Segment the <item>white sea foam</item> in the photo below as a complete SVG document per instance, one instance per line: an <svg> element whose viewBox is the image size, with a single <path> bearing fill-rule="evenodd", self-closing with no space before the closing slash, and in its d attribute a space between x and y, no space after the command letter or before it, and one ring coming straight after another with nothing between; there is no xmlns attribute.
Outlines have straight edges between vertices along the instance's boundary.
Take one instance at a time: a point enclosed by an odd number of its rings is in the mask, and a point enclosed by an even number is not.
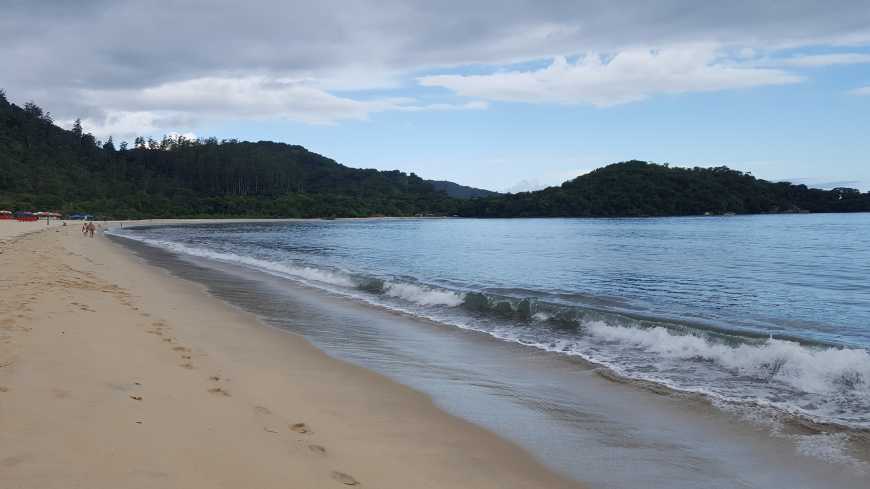
<svg viewBox="0 0 870 489"><path fill-rule="evenodd" d="M279 274L286 277L323 284L353 289L358 285L349 273L305 266L289 265L232 253L219 252L204 248L185 245L175 242L136 237L131 237L147 244L166 249L176 253L244 265L268 272ZM383 287L386 296L400 299L420 305L427 306L439 305L453 307L463 304L463 294L447 290L400 282L386 282Z"/></svg>
<svg viewBox="0 0 870 489"><path fill-rule="evenodd" d="M427 306L440 305L451 307L460 306L463 302L464 298L462 294L447 290L434 288L407 283L389 282L384 283L384 292L387 296L401 299L421 305Z"/></svg>
<svg viewBox="0 0 870 489"><path fill-rule="evenodd" d="M220 252L198 247L188 246L180 243L142 238L132 238L150 245L166 249L179 254L211 259L224 262L243 265L297 280L311 281L343 287L352 288L356 285L348 273L304 266L289 265L231 253Z"/></svg>
<svg viewBox="0 0 870 489"><path fill-rule="evenodd" d="M810 435L793 435L789 436L796 444L798 452L804 455L814 457L828 462L849 465L857 469L864 475L868 464L851 455L850 450L850 434L841 432L839 433L822 433Z"/></svg>
<svg viewBox="0 0 870 489"><path fill-rule="evenodd" d="M405 282L386 281L380 289L384 295L359 293L360 283L350 272L279 263L230 253L135 236L129 237L178 253L245 265L388 309L429 319L461 328L483 332L500 339L554 352L581 357L588 361L605 366L624 378L656 382L678 391L700 393L725 406L736 405L754 406L750 411L757 413L759 408L808 417L813 420L865 427L869 425L866 414L870 401L870 352L860 349L811 347L790 341L772 339L750 343L727 344L701 335L683 334L662 327L644 328L614 325L600 321L586 321L581 332L554 331L542 324L551 318L540 310L530 318L538 325L529 328L484 317L469 317L454 307L464 303L464 293Z"/></svg>
<svg viewBox="0 0 870 489"><path fill-rule="evenodd" d="M735 346L714 342L700 336L675 334L663 327L645 329L608 325L602 322L592 322L586 325L586 331L597 338L639 348L667 359L709 361L742 375L783 382L803 392L823 394L844 390L850 390L870 397L870 353L862 349L832 348L813 348L791 341L771 339L759 344L742 344Z"/></svg>

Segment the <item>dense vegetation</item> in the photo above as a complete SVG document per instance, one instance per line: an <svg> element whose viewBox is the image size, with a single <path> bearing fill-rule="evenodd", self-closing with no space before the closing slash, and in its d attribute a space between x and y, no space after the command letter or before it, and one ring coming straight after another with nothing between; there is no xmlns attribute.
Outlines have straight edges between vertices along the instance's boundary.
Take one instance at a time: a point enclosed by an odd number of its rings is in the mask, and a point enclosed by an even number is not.
<svg viewBox="0 0 870 489"><path fill-rule="evenodd" d="M269 142L240 142L233 140L166 138L160 141L138 138L133 148L116 148L111 140L102 143L82 131L78 123L71 132L54 126L49 115L33 104L20 108L0 96L0 208L81 211L108 217L150 217L237 216L290 217L443 214L455 212L455 200L415 175L400 172L350 168L298 146Z"/></svg>
<svg viewBox="0 0 870 489"><path fill-rule="evenodd" d="M428 180L436 190L446 192L448 196L460 199L468 199L486 197L493 197L501 194L497 192L462 185L448 181L444 181Z"/></svg>
<svg viewBox="0 0 870 489"><path fill-rule="evenodd" d="M589 217L656 216L719 214L733 213L742 214L794 212L845 212L870 211L870 193L860 193L857 189L841 188L822 190L783 182L775 183L755 178L749 174L723 167L711 168L676 168L639 161L630 161L604 167L566 182L559 186L537 191L471 201L461 211L462 215L484 217L525 217L536 216Z"/></svg>
<svg viewBox="0 0 870 489"><path fill-rule="evenodd" d="M137 138L132 148L97 141L77 124L68 131L54 125L49 114L30 102L22 108L8 102L0 90L0 208L88 213L115 218L170 217L331 217L438 215L459 215L471 217L601 217L783 212L841 212L870 211L870 194L851 189L817 190L801 185L768 182L728 168L676 168L637 161L614 164L542 191L502 195L446 182L431 182L403 172L350 168L298 146L269 142L241 142L234 140L167 138L160 140Z"/></svg>

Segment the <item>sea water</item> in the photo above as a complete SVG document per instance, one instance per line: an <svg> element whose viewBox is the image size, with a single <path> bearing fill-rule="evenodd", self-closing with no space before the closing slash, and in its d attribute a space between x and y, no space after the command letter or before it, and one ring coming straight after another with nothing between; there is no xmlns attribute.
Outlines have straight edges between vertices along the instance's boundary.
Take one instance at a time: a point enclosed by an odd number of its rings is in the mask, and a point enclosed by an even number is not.
<svg viewBox="0 0 870 489"><path fill-rule="evenodd" d="M854 466L862 463L850 454L849 440L870 427L870 240L870 214L589 220L585 219L526 219L504 220L430 219L349 220L170 226L117 229L112 232L202 263L244 269L385 313L424 321L434 328L420 347L396 348L409 326L369 328L368 323L326 332L312 321L302 333L326 349L346 350L355 341L382 344L380 370L389 373L401 353L401 365L474 365L474 383L498 378L498 372L486 373L486 364L498 363L505 371L504 356L518 358L514 379L529 375L527 363L535 350L553 358L576 359L613 381L699 397L742 420L766 422L769 432L782 431L780 424L798 420L814 428L791 439L796 453ZM531 395L539 387L518 380L491 380L518 397L534 398L558 411L560 399L541 399L570 385L573 377L588 376L589 369L568 361L534 373L534 384L549 384L549 394ZM506 354L488 362L492 348L453 334L462 330L490 336ZM426 368L404 369L401 381L420 387ZM344 356L363 364L373 356L344 351ZM266 313L279 323L288 311ZM440 361L431 360L434 348L441 343ZM446 385L428 390L438 402L438 389L455 389ZM287 327L304 323L295 316L286 320ZM469 369L439 376L461 378ZM445 361L462 350L464 360ZM349 313L340 323L354 324Z"/></svg>

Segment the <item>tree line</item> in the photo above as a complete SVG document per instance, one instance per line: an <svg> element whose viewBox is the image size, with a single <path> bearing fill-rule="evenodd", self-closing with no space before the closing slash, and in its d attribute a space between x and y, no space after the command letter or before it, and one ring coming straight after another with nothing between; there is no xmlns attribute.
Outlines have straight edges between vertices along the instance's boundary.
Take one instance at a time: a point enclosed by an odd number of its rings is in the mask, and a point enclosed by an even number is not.
<svg viewBox="0 0 870 489"><path fill-rule="evenodd" d="M0 102L0 207L86 212L115 218L233 216L238 217L360 217L380 215L407 216L422 214L446 214L455 211L455 201L413 173L350 168L299 146L263 141L257 143L212 138L191 140L182 136L165 137L160 141L138 137L130 149L123 142L117 149L111 138L103 142L84 132L78 120L70 131L59 128L33 103L20 108L1 97Z"/></svg>
<svg viewBox="0 0 870 489"><path fill-rule="evenodd" d="M864 193L852 188L816 189L784 182L770 182L724 166L712 168L680 168L634 160L610 165L598 169L557 186L538 191L513 194L468 202L461 210L461 215L479 217L625 217L781 213L820 212L870 212L870 192Z"/></svg>
<svg viewBox="0 0 870 489"><path fill-rule="evenodd" d="M471 217L607 217L796 212L847 212L870 211L870 194L847 188L821 190L799 185L769 182L729 168L681 168L638 161L616 163L545 190L512 194L494 194L445 182L429 182L412 173L350 168L299 146L266 141L252 142L216 138L190 139L180 135L159 139L136 137L131 148L123 141L117 148L111 137L103 143L85 131L77 120L70 131L55 126L50 114L30 101L23 108L9 102L0 90L0 208L85 212L108 218L210 217L342 217L448 215Z"/></svg>

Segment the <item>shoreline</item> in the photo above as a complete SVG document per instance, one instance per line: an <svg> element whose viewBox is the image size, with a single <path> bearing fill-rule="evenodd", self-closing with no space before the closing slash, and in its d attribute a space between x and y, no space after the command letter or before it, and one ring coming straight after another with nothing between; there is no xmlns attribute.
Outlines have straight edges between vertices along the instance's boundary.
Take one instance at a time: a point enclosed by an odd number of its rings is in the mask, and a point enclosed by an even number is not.
<svg viewBox="0 0 870 489"><path fill-rule="evenodd" d="M100 236L93 240L81 237L76 226L51 226L44 232L18 235L5 243L0 258L5 277L0 286L0 431L5 441L0 446L0 482L11 487L289 487L338 487L351 483L374 487L581 487L540 465L530 454L493 433L438 409L429 397L368 370L332 358L300 337L263 324L254 316L207 294L203 286L173 276L136 258L132 252Z"/></svg>
<svg viewBox="0 0 870 489"><path fill-rule="evenodd" d="M870 427L827 420L799 410L789 410L779 406L746 402L739 399L718 397L707 392L690 389L656 380L626 375L606 363L599 362L579 355L571 356L610 381L626 384L650 392L672 396L690 396L701 400L711 407L725 405L735 409L754 409L763 410L792 430L799 432L807 431L818 434L842 433L858 435L865 439L870 432ZM711 334L737 338L748 342L772 339L787 341L805 347L861 350L862 346L849 343L810 339L784 333L776 335L740 329L729 329L709 323L682 318L639 313L620 309L610 309L594 306L583 306L588 310L645 322L660 326L659 322L668 322L674 325L690 328ZM172 220L133 224L129 229L152 227L209 224L220 224L226 222L219 220L206 220L198 221ZM306 222L311 220L301 219L271 221L247 220L233 221L241 223L274 222ZM150 247L155 245L145 245L135 238L122 235L115 235L111 237ZM486 331L468 329L503 342L505 339ZM439 322L429 317L422 317L410 315L417 319ZM255 266L244 266L245 269L258 270ZM530 346L543 351L551 351L537 346ZM406 311L399 311L398 314L411 314ZM464 328L447 322L452 327ZM372 218L359 218L366 221Z"/></svg>
<svg viewBox="0 0 870 489"><path fill-rule="evenodd" d="M518 444L548 467L597 487L694 487L698 485L766 487L774 480L783 485L799 482L801 487L823 487L836 479L844 487L855 487L852 474L864 480L863 444L848 433L824 432L774 416L767 423L756 410L759 406L734 409L716 404L709 399L610 377L598 367L575 358L499 340L486 333L458 328L444 328L442 323L380 307L323 289L290 280L266 270L165 249L120 235L118 241L152 265L207 288L209 294L260 317L268 325L303 336L331 356L374 371L431 396L439 407ZM645 446L670 447L653 458L643 450ZM760 458L769 461L764 469L747 463Z"/></svg>
<svg viewBox="0 0 870 489"><path fill-rule="evenodd" d="M775 334L743 328L730 328L713 321L696 318L688 319L676 315L672 316L640 312L627 308L608 308L584 303L584 308L592 311L642 322L657 323L667 322L679 326L696 329L710 334L735 337L747 340L760 341L771 339L783 340L799 344L803 346L829 348L846 348L851 349L862 348L860 345L843 341L806 338L798 335L785 333ZM162 220L144 223L138 221L129 227L121 228L114 225L104 229L142 229L151 227L224 224L317 222L323 219L285 219L263 220L255 219L219 220ZM397 220L410 219L434 219L430 218L378 217L376 218L336 218L335 221ZM136 240L122 235L114 235L113 237ZM840 426L849 429L865 429L848 426ZM108 221L114 223L119 221Z"/></svg>

